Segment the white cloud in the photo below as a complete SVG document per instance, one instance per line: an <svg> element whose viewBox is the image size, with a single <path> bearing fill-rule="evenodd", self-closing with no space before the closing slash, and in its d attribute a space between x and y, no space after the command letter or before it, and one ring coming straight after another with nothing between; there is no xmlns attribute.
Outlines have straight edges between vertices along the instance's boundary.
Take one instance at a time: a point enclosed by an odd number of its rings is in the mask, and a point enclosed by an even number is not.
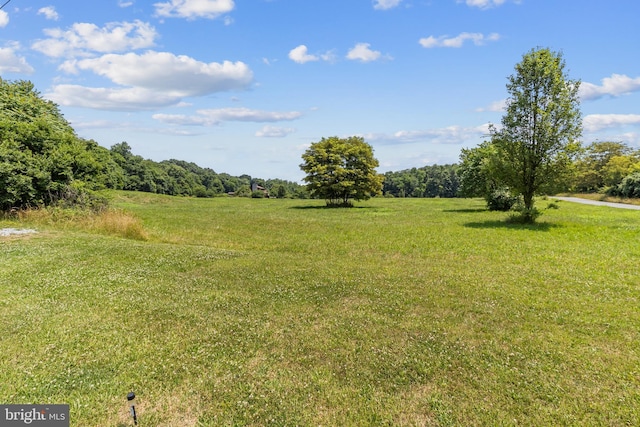
<svg viewBox="0 0 640 427"><path fill-rule="evenodd" d="M235 5L233 0L172 0L162 3L155 3L156 14L161 17L172 17L192 19L203 18L215 19L219 16L230 12L234 9Z"/></svg>
<svg viewBox="0 0 640 427"><path fill-rule="evenodd" d="M640 147L640 132L626 132L628 133L623 133L614 138L610 138L612 139L610 140L623 141L627 143L632 146L639 147Z"/></svg>
<svg viewBox="0 0 640 427"><path fill-rule="evenodd" d="M381 58L382 54L378 51L370 50L370 43L358 43L349 51L347 55L347 59L354 60L358 60L364 62L369 62L377 60Z"/></svg>
<svg viewBox="0 0 640 427"><path fill-rule="evenodd" d="M46 6L48 7L43 7L38 10L38 15L44 15L46 19L55 21L59 19L59 15L58 14L53 6Z"/></svg>
<svg viewBox="0 0 640 427"><path fill-rule="evenodd" d="M308 53L308 49L306 45L300 45L290 51L288 55L289 59L297 63L302 64L309 62L317 61L321 60L329 62L333 62L335 59L335 55L332 51L328 51L325 53L317 55Z"/></svg>
<svg viewBox="0 0 640 427"><path fill-rule="evenodd" d="M399 131L392 134L371 134L364 137L368 140L392 144L401 144L419 142L429 142L439 144L459 145L469 141L479 140L489 133L489 129L488 124L474 127L466 127L455 125L442 128L414 131Z"/></svg>
<svg viewBox="0 0 640 427"><path fill-rule="evenodd" d="M593 114L591 115L587 115L583 120L583 126L586 131L591 132L596 132L607 128L622 127L632 125L640 125L640 114Z"/></svg>
<svg viewBox="0 0 640 427"><path fill-rule="evenodd" d="M374 9L379 10L387 10L398 6L402 1L403 0L374 0Z"/></svg>
<svg viewBox="0 0 640 427"><path fill-rule="evenodd" d="M140 55L135 53L119 54L108 54L98 58L85 59L77 61L67 61L62 67L68 71L77 70L88 70L105 77L120 85L138 87L157 91L177 97L200 96L216 92L245 88L252 82L253 74L247 65L241 62L204 63L183 55L177 56L172 53L149 51Z"/></svg>
<svg viewBox="0 0 640 427"><path fill-rule="evenodd" d="M505 3L505 0L458 0L459 3L463 1L469 6L472 7L477 7L483 9L488 9L488 8L500 6Z"/></svg>
<svg viewBox="0 0 640 427"><path fill-rule="evenodd" d="M500 35L496 33L492 33L486 36L480 33L473 33L463 32L457 36L449 38L446 36L440 36L438 37L430 36L426 38L422 38L418 41L423 47L428 48L442 47L453 48L460 48L468 40L472 41L477 46L483 45L487 42L496 41L500 39Z"/></svg>
<svg viewBox="0 0 640 427"><path fill-rule="evenodd" d="M583 82L580 87L580 96L582 100L592 100L601 98L608 95L611 96L618 96L628 94L636 91L640 91L640 77L632 78L625 75L616 74L612 74L612 76L602 79L600 86L587 82Z"/></svg>
<svg viewBox="0 0 640 427"><path fill-rule="evenodd" d="M317 56L308 54L308 47L304 45L300 45L290 51L288 55L290 59L297 63L302 64L313 61L318 61L320 58Z"/></svg>
<svg viewBox="0 0 640 427"><path fill-rule="evenodd" d="M507 103L507 99L503 99L501 100L495 101L485 107L481 107L476 109L477 112L501 112L505 111Z"/></svg>
<svg viewBox="0 0 640 427"><path fill-rule="evenodd" d="M203 132L194 132L185 128L149 127L143 126L137 121L124 121L120 120L116 121L108 120L93 120L89 121L71 120L71 123L74 129L84 131L94 129L100 129L121 130L130 132L147 133L183 136L190 136L201 135Z"/></svg>
<svg viewBox="0 0 640 427"><path fill-rule="evenodd" d="M0 28L3 28L7 26L9 22L9 18L8 14L4 11L0 10Z"/></svg>
<svg viewBox="0 0 640 427"><path fill-rule="evenodd" d="M259 137L282 138L296 131L294 128L288 128L276 127L268 125L255 133L255 136Z"/></svg>
<svg viewBox="0 0 640 427"><path fill-rule="evenodd" d="M4 48L0 48L0 73L15 73L30 74L34 72L33 66L29 65L24 57L17 56L14 47L6 47Z"/></svg>
<svg viewBox="0 0 640 427"><path fill-rule="evenodd" d="M127 1L121 0L118 2L118 6L122 8L126 8L131 6L135 3L132 1Z"/></svg>
<svg viewBox="0 0 640 427"><path fill-rule="evenodd" d="M47 98L62 106L80 107L104 110L123 111L149 110L174 105L180 101L181 97L175 94L162 93L157 91L139 87L129 88L93 88L76 85L65 85L54 86L53 91L44 95Z"/></svg>
<svg viewBox="0 0 640 427"><path fill-rule="evenodd" d="M96 120L86 121L73 120L71 121L73 128L77 130L82 129L106 129L110 128L114 129L119 127L122 128L127 127L128 124L118 121L118 122L100 119Z"/></svg>
<svg viewBox="0 0 640 427"><path fill-rule="evenodd" d="M217 125L223 122L233 121L250 122L268 122L289 121L297 119L301 117L302 113L293 111L291 112L274 112L257 110L253 110L245 108L225 108L221 109L208 109L198 110L196 115L190 115L154 114L153 118L165 123L180 125L188 125L211 126Z"/></svg>
<svg viewBox="0 0 640 427"><path fill-rule="evenodd" d="M130 53L122 55L116 54L108 54L98 58L65 61L60 68L68 72L90 71L104 77L121 86L113 88L93 88L74 85L58 85L46 96L61 105L125 111L140 109L153 109L170 105L180 105L183 97L202 96L217 92L247 88L251 83L254 75L247 65L241 62L203 63L187 56L177 56L171 53L149 51L141 55Z"/></svg>
<svg viewBox="0 0 640 427"><path fill-rule="evenodd" d="M133 22L116 22L108 23L102 28L90 23L74 23L70 29L64 31L58 28L54 29L45 29L44 33L50 38L34 42L31 48L51 57L69 57L81 55L88 56L90 52L104 53L126 51L126 50L146 48L153 46L155 40L158 35L154 27L147 23L137 20Z"/></svg>
<svg viewBox="0 0 640 427"><path fill-rule="evenodd" d="M328 51L320 55L320 58L324 61L330 62L334 62L336 60L336 56L334 52L332 51Z"/></svg>

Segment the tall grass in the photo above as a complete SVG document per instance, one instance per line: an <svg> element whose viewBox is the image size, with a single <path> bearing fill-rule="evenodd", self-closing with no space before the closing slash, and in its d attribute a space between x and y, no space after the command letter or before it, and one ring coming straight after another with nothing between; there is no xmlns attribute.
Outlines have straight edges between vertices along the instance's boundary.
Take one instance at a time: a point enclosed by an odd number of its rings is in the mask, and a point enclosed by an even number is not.
<svg viewBox="0 0 640 427"><path fill-rule="evenodd" d="M638 268L640 220L636 212L558 202L559 209L548 209L534 226L506 223L507 214L485 211L481 200L374 199L350 209L325 209L321 201L230 199L198 200L119 192L113 203L143 223L146 242L48 224L47 233L0 241L0 346L0 401L11 403L42 402L71 404L72 426L131 425L124 398L131 389L139 396L139 421L141 426L293 425L635 425L640 417L640 279Z"/></svg>
<svg viewBox="0 0 640 427"><path fill-rule="evenodd" d="M36 226L55 227L61 229L85 230L89 232L112 235L137 240L147 240L147 235L140 220L131 214L121 209L108 208L98 211L74 209L67 209L52 207L44 208L20 210L9 216L9 218L14 217L20 222Z"/></svg>

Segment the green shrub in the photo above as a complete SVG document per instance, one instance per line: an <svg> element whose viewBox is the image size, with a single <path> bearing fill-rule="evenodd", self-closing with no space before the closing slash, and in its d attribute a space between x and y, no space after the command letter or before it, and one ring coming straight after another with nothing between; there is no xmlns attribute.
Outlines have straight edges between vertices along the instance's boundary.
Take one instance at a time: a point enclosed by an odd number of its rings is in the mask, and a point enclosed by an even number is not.
<svg viewBox="0 0 640 427"><path fill-rule="evenodd" d="M542 215L541 211L534 207L529 209L523 207L516 209L517 213L510 215L507 221L511 223L524 224L534 224L537 218Z"/></svg>
<svg viewBox="0 0 640 427"><path fill-rule="evenodd" d="M355 205L350 201L345 201L327 200L326 202L326 206L330 208L351 208Z"/></svg>
<svg viewBox="0 0 640 427"><path fill-rule="evenodd" d="M100 212L108 208L109 202L107 198L95 192L88 189L86 183L79 181L75 181L70 184L61 186L60 190L52 195L52 205L63 209L76 208L80 210L88 210L96 212Z"/></svg>
<svg viewBox="0 0 640 427"><path fill-rule="evenodd" d="M640 172L636 172L624 178L621 183L616 186L611 187L608 193L609 195L622 197L635 198L640 198Z"/></svg>
<svg viewBox="0 0 640 427"><path fill-rule="evenodd" d="M519 197L514 195L507 189L498 189L493 191L486 196L487 206L490 211L508 211L512 209L515 204L519 201Z"/></svg>
<svg viewBox="0 0 640 427"><path fill-rule="evenodd" d="M235 196L240 197L251 197L252 193L251 189L249 185L241 185L235 192Z"/></svg>

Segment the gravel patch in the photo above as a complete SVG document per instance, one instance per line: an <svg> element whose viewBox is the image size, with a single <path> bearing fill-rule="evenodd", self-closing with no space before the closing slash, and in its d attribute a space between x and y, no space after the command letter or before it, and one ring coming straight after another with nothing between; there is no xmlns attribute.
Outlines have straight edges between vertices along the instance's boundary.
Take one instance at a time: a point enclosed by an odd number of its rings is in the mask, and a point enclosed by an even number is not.
<svg viewBox="0 0 640 427"><path fill-rule="evenodd" d="M4 229L0 229L0 236L20 235L37 233L37 231L32 229L24 229L6 228L2 228Z"/></svg>

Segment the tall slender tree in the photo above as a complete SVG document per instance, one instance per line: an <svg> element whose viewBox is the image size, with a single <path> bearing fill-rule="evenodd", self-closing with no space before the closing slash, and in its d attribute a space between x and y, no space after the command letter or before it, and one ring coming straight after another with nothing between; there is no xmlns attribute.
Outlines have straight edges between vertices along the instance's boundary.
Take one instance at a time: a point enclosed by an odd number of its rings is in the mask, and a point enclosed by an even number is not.
<svg viewBox="0 0 640 427"><path fill-rule="evenodd" d="M506 88L509 94L505 114L502 119L502 128L491 127L492 144L497 148L496 177L513 191L522 195L524 204L523 219L528 222L535 221L534 196L538 193L551 190L563 175L580 146L578 139L581 135L582 125L578 93L580 81L569 79L565 71L565 64L562 54L545 48L539 48L530 51L524 55L522 61L515 66L515 74L509 77Z"/></svg>

